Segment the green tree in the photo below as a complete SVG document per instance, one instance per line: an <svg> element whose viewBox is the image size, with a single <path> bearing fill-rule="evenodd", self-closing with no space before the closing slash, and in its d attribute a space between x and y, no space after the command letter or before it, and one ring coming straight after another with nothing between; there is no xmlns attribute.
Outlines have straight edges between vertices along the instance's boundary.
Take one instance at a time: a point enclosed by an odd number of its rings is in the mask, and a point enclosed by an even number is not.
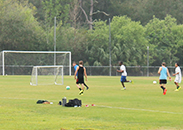
<svg viewBox="0 0 183 130"><path fill-rule="evenodd" d="M63 24L67 23L68 21L69 15L69 11L70 7L69 2L72 0L44 0L42 1L43 7L44 12L45 10L45 19L47 24L51 27L54 25L54 17L58 17L57 18L58 24L61 20Z"/></svg>
<svg viewBox="0 0 183 130"><path fill-rule="evenodd" d="M70 7L68 3L71 0L44 0L42 1L43 7L43 9L45 13L45 29L47 33L47 43L50 43L49 38L49 34L50 36L51 29L54 25L54 17L56 17L57 23L57 24L61 24L65 25L68 21L69 17L69 11Z"/></svg>
<svg viewBox="0 0 183 130"><path fill-rule="evenodd" d="M37 17L37 20L41 23L43 23L45 18L45 14L43 8L43 6L42 1L44 0L28 0L29 4L30 4L30 3L36 7L36 11L35 9L36 13L34 15L36 19Z"/></svg>
<svg viewBox="0 0 183 130"><path fill-rule="evenodd" d="M114 17L111 23L111 28L112 48L112 64L115 65L119 60L123 60L124 61L126 65L143 65L146 63L144 59L146 51L147 40L146 40L144 36L145 30L143 26L138 22L131 21L131 19L125 16L117 17L118 16ZM89 38L90 43L88 47L90 60L90 64L94 64L95 62L102 65L108 65L109 61L109 26L103 21L97 21L99 22L95 22L94 29L93 31L90 31L90 40Z"/></svg>
<svg viewBox="0 0 183 130"><path fill-rule="evenodd" d="M133 66L140 65L145 65L146 63L144 59L146 52L147 41L144 36L145 32L145 30L143 26L138 22L133 21L129 18L125 16L120 16L122 17L114 17L111 23L111 25L112 29L111 29L113 45L114 46L112 52L114 61L116 61L123 60L126 64L127 65L135 65Z"/></svg>
<svg viewBox="0 0 183 130"><path fill-rule="evenodd" d="M167 62L168 65L174 65L172 64L180 59L176 56L179 46L180 48L181 42L182 41L179 37L180 33L181 30L178 30L176 26L177 26L176 19L171 17L170 15L167 15L164 20L159 20L159 19L155 17L145 26L146 28L146 36L149 42L150 50L150 56L151 56L150 60L150 64L153 65L161 65L159 64L163 61Z"/></svg>
<svg viewBox="0 0 183 130"><path fill-rule="evenodd" d="M1 22L0 31L0 46L1 50L44 50L46 49L45 40L44 30L39 26L39 24L34 17L34 8L29 7L26 1L20 3L18 0L5 0L7 1L0 0L0 24Z"/></svg>

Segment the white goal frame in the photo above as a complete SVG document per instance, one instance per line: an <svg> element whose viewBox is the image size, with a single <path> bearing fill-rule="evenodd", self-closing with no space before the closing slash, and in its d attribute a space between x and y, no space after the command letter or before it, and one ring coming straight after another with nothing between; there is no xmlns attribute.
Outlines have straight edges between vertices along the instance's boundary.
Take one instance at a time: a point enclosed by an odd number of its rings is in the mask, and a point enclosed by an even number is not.
<svg viewBox="0 0 183 130"><path fill-rule="evenodd" d="M38 84L38 74L39 76L37 69L40 68L62 68L62 75L61 73L62 79L61 78L62 83L61 84L57 83L56 80L57 78L55 74L55 82L52 84L59 85L63 85L64 84L64 80L63 76L64 78L63 66L61 65L56 65L58 66L51 65L53 66L33 66L32 73L33 71L35 69L36 69L35 72L36 70L35 77L36 81L34 85L32 82L33 78L33 73L31 76L31 78L30 85L35 86L39 85Z"/></svg>
<svg viewBox="0 0 183 130"><path fill-rule="evenodd" d="M43 54L56 54L54 55L59 54L69 54L69 74L71 77L71 52L69 51L16 51L8 50L4 50L0 53L2 53L2 75L4 76L6 74L5 69L5 53L24 53L29 54L27 53L34 54L32 53ZM54 65L56 64L54 63L53 63Z"/></svg>

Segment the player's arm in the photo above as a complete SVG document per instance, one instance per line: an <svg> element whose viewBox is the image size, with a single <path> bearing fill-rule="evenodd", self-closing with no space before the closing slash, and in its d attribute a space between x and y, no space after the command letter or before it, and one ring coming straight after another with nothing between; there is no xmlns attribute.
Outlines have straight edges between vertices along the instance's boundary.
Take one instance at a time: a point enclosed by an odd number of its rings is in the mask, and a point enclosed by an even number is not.
<svg viewBox="0 0 183 130"><path fill-rule="evenodd" d="M176 75L179 74L179 70L177 73L173 74L174 77Z"/></svg>
<svg viewBox="0 0 183 130"><path fill-rule="evenodd" d="M174 74L172 75L174 76L178 74L180 73L178 72Z"/></svg>
<svg viewBox="0 0 183 130"><path fill-rule="evenodd" d="M158 73L159 75L162 69L162 67L159 67Z"/></svg>
<svg viewBox="0 0 183 130"><path fill-rule="evenodd" d="M121 73L125 71L123 70L117 70L117 72L121 72Z"/></svg>
<svg viewBox="0 0 183 130"><path fill-rule="evenodd" d="M167 74L169 78L170 82L171 81L171 77L168 69L167 67Z"/></svg>
<svg viewBox="0 0 183 130"><path fill-rule="evenodd" d="M121 73L124 72L123 68L121 66L119 70L117 68L117 72Z"/></svg>
<svg viewBox="0 0 183 130"><path fill-rule="evenodd" d="M84 74L87 82L87 78L86 69L84 66Z"/></svg>
<svg viewBox="0 0 183 130"><path fill-rule="evenodd" d="M76 75L79 69L79 67L77 67L74 75L74 79L76 79Z"/></svg>

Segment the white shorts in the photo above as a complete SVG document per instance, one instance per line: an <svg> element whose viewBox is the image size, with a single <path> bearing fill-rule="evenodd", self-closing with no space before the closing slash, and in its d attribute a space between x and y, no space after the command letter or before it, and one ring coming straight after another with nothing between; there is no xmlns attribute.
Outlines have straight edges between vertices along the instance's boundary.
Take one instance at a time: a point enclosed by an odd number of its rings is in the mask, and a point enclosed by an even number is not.
<svg viewBox="0 0 183 130"><path fill-rule="evenodd" d="M181 78L177 77L176 77L174 81L174 82L179 83L181 83Z"/></svg>

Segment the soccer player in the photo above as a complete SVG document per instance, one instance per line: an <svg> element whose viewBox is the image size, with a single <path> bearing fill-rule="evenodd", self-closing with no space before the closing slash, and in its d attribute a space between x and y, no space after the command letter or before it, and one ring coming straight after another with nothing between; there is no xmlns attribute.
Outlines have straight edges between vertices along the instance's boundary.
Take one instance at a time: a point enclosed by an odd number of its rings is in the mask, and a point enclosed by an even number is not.
<svg viewBox="0 0 183 130"><path fill-rule="evenodd" d="M120 69L121 70L117 70L117 72L122 73L121 76L121 82L123 87L122 90L126 90L126 88L124 84L124 82L131 82L132 83L131 79L130 81L128 81L126 80L127 72L126 71L126 67L124 66L122 61L119 61Z"/></svg>
<svg viewBox="0 0 183 130"><path fill-rule="evenodd" d="M75 72L78 66L74 60L73 65ZM89 88L85 83L84 81L84 85L86 88L87 91ZM78 73L75 75L78 76Z"/></svg>
<svg viewBox="0 0 183 130"><path fill-rule="evenodd" d="M160 87L161 87L163 91L163 95L165 95L167 91L166 87L165 86L166 82L167 84L167 77L168 75L170 82L171 80L171 79L168 68L166 67L166 63L164 62L162 62L162 66L160 68L159 66L158 74L160 74L159 81Z"/></svg>
<svg viewBox="0 0 183 130"><path fill-rule="evenodd" d="M182 77L181 70L178 63L175 63L175 68L176 66L175 70L175 74L172 75L177 77L175 78L174 82L177 88L175 91L179 91L181 88L179 85L180 82L181 84Z"/></svg>
<svg viewBox="0 0 183 130"><path fill-rule="evenodd" d="M83 95L84 89L84 75L86 79L87 82L87 78L86 69L87 68L83 67L83 61L79 61L79 65L76 69L74 77L76 80L76 75L77 75L77 79L76 84L79 89L80 90L79 95ZM80 83L82 87L82 90L81 87L79 85ZM78 73L78 75L76 74Z"/></svg>

